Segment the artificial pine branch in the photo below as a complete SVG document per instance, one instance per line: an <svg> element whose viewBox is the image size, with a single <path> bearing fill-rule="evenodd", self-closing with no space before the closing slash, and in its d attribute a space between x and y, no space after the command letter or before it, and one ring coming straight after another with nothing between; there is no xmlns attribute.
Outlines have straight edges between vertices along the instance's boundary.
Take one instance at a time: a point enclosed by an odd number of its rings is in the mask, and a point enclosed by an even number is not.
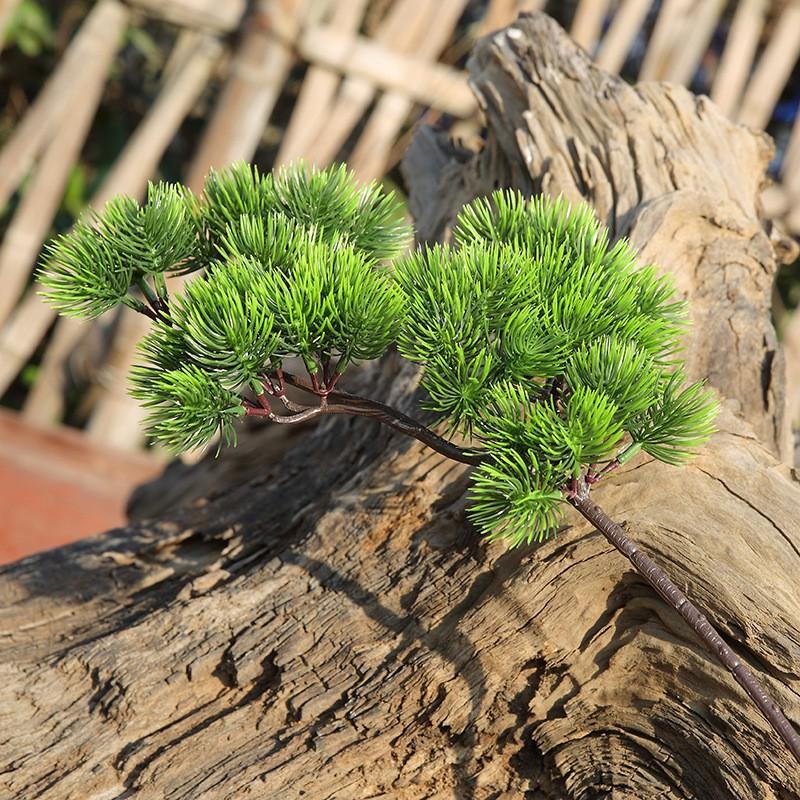
<svg viewBox="0 0 800 800"><path fill-rule="evenodd" d="M448 458L473 466L468 512L481 534L516 544L543 540L558 529L561 508L569 503L607 537L663 599L679 612L715 656L729 669L800 762L800 736L711 625L670 580L589 497L590 488L641 450L675 466L692 456L713 432L716 402L700 382L687 385L679 357L687 316L668 279L639 264L628 242L611 243L588 207L570 208L566 202L502 191L467 205L458 216L453 246L436 245L400 255L412 237L394 202L375 185L360 189L342 166L319 171L296 166L273 176L241 164L209 175L202 197L166 183L150 187L145 205L121 197L48 247L42 277L46 298L63 313L92 318L122 302L154 320L141 345L142 362L132 372L132 392L150 411L146 427L157 442L176 453L201 446L220 432L222 442L235 443L235 419L248 415L279 424L299 424L330 413L368 417L418 440ZM442 424L468 438L462 448L397 409L341 390L340 381L352 362L379 358L395 343L403 356L422 366L423 406L437 413ZM164 274L205 270L169 302ZM287 357L302 358L308 380L282 370ZM286 396L287 384L314 398L311 404L298 403Z"/></svg>

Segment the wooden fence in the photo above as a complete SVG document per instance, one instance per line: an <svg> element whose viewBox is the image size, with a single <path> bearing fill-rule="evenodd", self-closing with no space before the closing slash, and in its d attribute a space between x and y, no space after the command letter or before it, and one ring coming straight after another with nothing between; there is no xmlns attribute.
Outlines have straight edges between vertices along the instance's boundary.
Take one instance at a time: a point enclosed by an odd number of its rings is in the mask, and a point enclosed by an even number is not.
<svg viewBox="0 0 800 800"><path fill-rule="evenodd" d="M87 334L87 325L55 316L40 300L30 279L73 167L80 157L127 26L140 14L161 19L176 26L172 51L161 74L159 93L90 203L97 208L118 192L141 197L167 148L210 81L221 86L198 147L185 171L185 183L197 190L209 168L253 157L294 66L308 64L275 160L274 167L300 157L322 166L343 155L361 180L382 176L397 160L409 138L409 123L425 108L429 120L447 114L477 128L477 110L462 70L453 65L453 54L465 53L475 38L511 22L520 10L541 10L546 0L488 0L482 18L465 23L468 0L265 0L247 5L243 0L98 0L81 24L60 61L0 151L0 210L27 181L0 247L0 395L4 394L43 342L47 343L34 385L26 397L22 414L39 421L59 421L63 416L67 360ZM732 9L722 0L579 0L571 17L571 33L607 70L621 70L637 47L647 46L631 78L691 83L702 65L711 73L710 95L733 120L765 129L800 57L800 1L739 0ZM109 446L131 449L141 446L140 411L127 395L125 377L146 321L127 310L119 320L101 368L95 371L87 435ZM763 193L766 212L800 235L800 118L798 114L774 184ZM0 31L18 1L0 0ZM723 35L725 44L717 58L709 58L712 37ZM363 32L367 14L378 20L367 37Z"/></svg>

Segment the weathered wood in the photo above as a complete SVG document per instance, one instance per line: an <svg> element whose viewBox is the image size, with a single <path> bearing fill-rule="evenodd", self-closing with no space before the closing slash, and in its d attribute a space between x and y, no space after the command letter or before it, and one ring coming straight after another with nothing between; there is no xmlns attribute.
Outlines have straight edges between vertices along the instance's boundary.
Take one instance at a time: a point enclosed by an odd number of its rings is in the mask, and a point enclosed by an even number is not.
<svg viewBox="0 0 800 800"><path fill-rule="evenodd" d="M466 471L360 420L331 419L309 430L278 462L269 447L272 429L244 438L244 450L219 460L173 471L150 493L150 510L163 503L159 518L7 567L0 583L4 757L0 788L18 798L452 797L788 799L800 792L800 771L734 682L599 534L576 518L545 546L512 550L479 542L464 518ZM678 286L694 300L695 326L688 343L692 373L705 374L726 396L720 432L697 462L681 470L640 458L596 491L596 498L678 580L780 701L795 724L800 721L799 487L791 472L774 458L782 408L780 360L767 313L775 256L755 203L770 149L763 138L730 123L710 104L672 86L631 86L598 70L552 21L535 14L479 44L471 63L472 80L487 117L488 142L477 155L460 150L428 132L421 134L406 163L419 227L429 237L443 236L460 203L499 184L587 199L616 236L629 233L646 258L676 272ZM356 390L410 410L416 383L414 371L393 357L360 375ZM168 492L193 476L215 490L179 510ZM771 348L768 387L761 389L762 355ZM736 332L725 349L726 325Z"/></svg>

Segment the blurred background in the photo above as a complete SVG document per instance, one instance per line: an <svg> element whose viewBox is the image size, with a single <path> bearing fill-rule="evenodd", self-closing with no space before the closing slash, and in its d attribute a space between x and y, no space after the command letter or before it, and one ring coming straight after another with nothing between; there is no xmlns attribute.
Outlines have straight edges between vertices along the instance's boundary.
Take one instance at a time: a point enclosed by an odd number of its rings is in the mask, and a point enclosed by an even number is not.
<svg viewBox="0 0 800 800"><path fill-rule="evenodd" d="M476 39L507 24L522 10L546 10L606 68L631 80L666 80L710 96L734 120L769 132L777 145L763 202L765 213L796 238L800 233L800 0L389 0L0 0L0 563L122 524L130 490L162 471L167 457L149 448L141 432L142 412L127 395L127 372L146 321L127 309L90 324L59 318L38 298L34 274L44 241L70 227L88 204L98 208L118 192L141 198L150 179L181 181L198 190L208 169L244 158L267 170L301 157L320 166L345 160L362 180L378 179L405 196L398 164L418 124L436 123L471 147L481 142L481 123L466 81L465 61ZM783 267L775 289L775 320L787 351L791 414L800 423L800 282L796 264Z"/></svg>

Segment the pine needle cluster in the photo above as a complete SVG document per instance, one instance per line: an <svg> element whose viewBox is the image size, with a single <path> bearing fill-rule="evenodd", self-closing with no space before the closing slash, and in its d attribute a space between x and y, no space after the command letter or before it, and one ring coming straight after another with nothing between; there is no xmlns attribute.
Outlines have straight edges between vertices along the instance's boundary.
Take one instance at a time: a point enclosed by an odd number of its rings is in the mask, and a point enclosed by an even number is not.
<svg viewBox="0 0 800 800"><path fill-rule="evenodd" d="M468 204L458 216L453 247L437 245L418 250L395 263L395 273L407 299L407 317L398 341L403 355L425 366L422 384L428 390L428 406L483 445L491 457L475 471L471 493L471 516L483 532L518 543L543 538L557 526L558 508L571 482L595 474L603 461L626 460L641 449L658 459L677 465L692 455L711 433L717 405L699 382L684 387L685 379L679 360L680 339L687 323L685 303L676 299L671 281L650 267L638 267L635 250L624 239L612 244L588 207L571 208L565 201L539 197L527 201L519 193L503 191Z"/></svg>
<svg viewBox="0 0 800 800"><path fill-rule="evenodd" d="M145 426L157 442L176 454L203 445L219 430L224 441L236 441L232 421L245 413L241 395L248 390L263 393L263 378L290 356L301 356L312 374L332 360L340 374L353 361L380 357L395 340L403 314L403 298L386 264L411 242L411 234L393 198L374 184L360 189L343 166L316 172L298 165L275 175L261 175L255 167L240 163L208 176L201 196L168 184L151 185L145 204L120 196L50 244L40 276L45 298L62 313L93 318L121 303L155 316L153 328L140 345L143 362L132 370L132 394L151 410ZM169 299L164 274L189 272L203 268L203 274L191 280L181 294Z"/></svg>
<svg viewBox="0 0 800 800"><path fill-rule="evenodd" d="M288 356L300 356L315 388L339 377L351 363L380 357L395 343L404 357L422 365L426 404L447 426L469 437L482 462L472 475L471 515L481 532L517 543L543 538L558 526L560 505L575 480L591 480L603 463L622 462L639 450L675 465L690 456L712 432L715 404L701 384L686 385L678 354L687 314L668 279L637 265L636 254L626 241L612 242L588 209L541 197L528 201L515 192L500 192L467 205L458 217L453 244L424 247L401 256L412 238L393 199L374 185L361 189L342 166L319 171L297 166L271 176L239 163L208 176L201 196L169 184L151 185L144 205L119 197L49 245L41 276L46 298L63 313L93 318L122 303L153 317L153 327L140 346L142 361L132 372L132 392L150 411L147 428L155 439L175 453L201 446L220 431L224 442L235 442L233 422L248 411L248 397L265 395ZM173 299L168 296L165 274L201 271Z"/></svg>

